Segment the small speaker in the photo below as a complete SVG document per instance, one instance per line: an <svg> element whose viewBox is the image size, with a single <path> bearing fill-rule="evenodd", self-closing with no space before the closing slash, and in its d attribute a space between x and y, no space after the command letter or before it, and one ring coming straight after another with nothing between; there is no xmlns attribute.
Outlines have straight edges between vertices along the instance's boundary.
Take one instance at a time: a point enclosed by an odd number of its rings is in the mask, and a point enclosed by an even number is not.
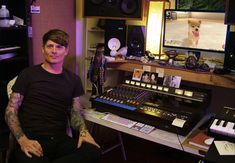
<svg viewBox="0 0 235 163"><path fill-rule="evenodd" d="M230 26L228 26L228 30L226 39L225 54L224 67L227 69L235 71L235 45L234 47L235 41L235 31L230 31Z"/></svg>
<svg viewBox="0 0 235 163"><path fill-rule="evenodd" d="M145 46L144 48L145 42L145 35L146 29L145 31L145 26L139 26L129 25L128 27L127 38L128 54L126 55L131 56L135 56L139 57L144 56L144 52Z"/></svg>
<svg viewBox="0 0 235 163"><path fill-rule="evenodd" d="M117 50L125 46L126 46L126 28L125 21L123 20L106 20L105 23L105 55L110 55L111 49Z"/></svg>
<svg viewBox="0 0 235 163"><path fill-rule="evenodd" d="M143 0L84 0L84 17L96 17L112 19L142 19L143 4Z"/></svg>
<svg viewBox="0 0 235 163"><path fill-rule="evenodd" d="M233 11L235 8L235 1L233 0L226 0L225 15L225 24L230 24L231 26L231 24L235 25L235 12Z"/></svg>

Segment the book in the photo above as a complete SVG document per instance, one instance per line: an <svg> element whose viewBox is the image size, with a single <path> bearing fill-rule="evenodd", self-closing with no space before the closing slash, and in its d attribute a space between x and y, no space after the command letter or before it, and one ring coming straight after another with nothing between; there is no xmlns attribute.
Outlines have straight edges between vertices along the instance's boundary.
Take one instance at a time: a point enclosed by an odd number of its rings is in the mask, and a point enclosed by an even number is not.
<svg viewBox="0 0 235 163"><path fill-rule="evenodd" d="M203 149L208 150L210 146L213 142L214 138L210 136L208 136L205 132L201 131L200 131L194 135L189 141L189 144L196 146Z"/></svg>

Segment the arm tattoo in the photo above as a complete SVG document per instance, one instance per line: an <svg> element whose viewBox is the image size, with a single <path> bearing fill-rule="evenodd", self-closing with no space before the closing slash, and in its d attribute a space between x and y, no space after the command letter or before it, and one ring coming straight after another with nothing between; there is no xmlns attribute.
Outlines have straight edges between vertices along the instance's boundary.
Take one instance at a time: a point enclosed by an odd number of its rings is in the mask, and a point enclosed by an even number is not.
<svg viewBox="0 0 235 163"><path fill-rule="evenodd" d="M18 116L18 111L22 102L24 97L18 93L13 92L10 97L6 110L5 115L5 119L11 131L17 140L24 135L22 128L21 128Z"/></svg>
<svg viewBox="0 0 235 163"><path fill-rule="evenodd" d="M84 119L81 108L79 97L77 97L73 99L73 102L71 112L71 126L74 130L79 131L80 131L80 135L82 132L84 136L84 132L85 134L87 130Z"/></svg>

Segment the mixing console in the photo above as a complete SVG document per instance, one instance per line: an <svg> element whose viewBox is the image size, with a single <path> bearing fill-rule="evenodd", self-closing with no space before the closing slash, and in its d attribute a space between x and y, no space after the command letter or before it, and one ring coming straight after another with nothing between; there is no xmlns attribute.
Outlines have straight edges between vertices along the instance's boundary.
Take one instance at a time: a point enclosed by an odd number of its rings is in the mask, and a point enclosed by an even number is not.
<svg viewBox="0 0 235 163"><path fill-rule="evenodd" d="M158 128L177 133L182 135L186 135L194 126L198 122L202 116L205 110L207 98L207 94L200 92L194 92L187 90L173 88L162 86L153 85L132 81L127 80L122 84L110 89L100 96L99 96L92 100L92 107L100 111L113 113L130 119L152 125Z"/></svg>

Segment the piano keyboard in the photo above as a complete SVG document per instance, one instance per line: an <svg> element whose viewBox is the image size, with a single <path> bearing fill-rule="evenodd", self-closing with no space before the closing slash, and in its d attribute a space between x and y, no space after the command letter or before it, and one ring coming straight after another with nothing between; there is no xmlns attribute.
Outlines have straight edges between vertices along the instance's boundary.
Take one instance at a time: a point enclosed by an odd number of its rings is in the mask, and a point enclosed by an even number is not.
<svg viewBox="0 0 235 163"><path fill-rule="evenodd" d="M235 138L235 123L224 120L216 119L215 118L209 129L210 131L211 132L219 134L226 136Z"/></svg>
<svg viewBox="0 0 235 163"><path fill-rule="evenodd" d="M209 130L209 134L217 139L226 140L230 141L235 142L235 108L230 107L226 106L219 111L213 119L210 125Z"/></svg>

